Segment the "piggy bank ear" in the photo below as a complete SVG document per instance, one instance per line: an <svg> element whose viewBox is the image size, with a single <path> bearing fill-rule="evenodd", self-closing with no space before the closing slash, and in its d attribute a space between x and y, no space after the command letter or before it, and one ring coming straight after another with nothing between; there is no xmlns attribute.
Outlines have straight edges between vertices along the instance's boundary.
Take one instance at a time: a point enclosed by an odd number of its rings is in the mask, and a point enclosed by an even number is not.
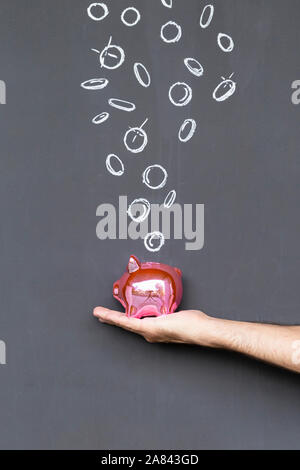
<svg viewBox="0 0 300 470"><path fill-rule="evenodd" d="M130 274L139 270L141 266L140 262L139 261L136 257L132 255L129 260L128 267L128 271Z"/></svg>
<svg viewBox="0 0 300 470"><path fill-rule="evenodd" d="M182 278L182 272L179 268L175 267L174 269Z"/></svg>

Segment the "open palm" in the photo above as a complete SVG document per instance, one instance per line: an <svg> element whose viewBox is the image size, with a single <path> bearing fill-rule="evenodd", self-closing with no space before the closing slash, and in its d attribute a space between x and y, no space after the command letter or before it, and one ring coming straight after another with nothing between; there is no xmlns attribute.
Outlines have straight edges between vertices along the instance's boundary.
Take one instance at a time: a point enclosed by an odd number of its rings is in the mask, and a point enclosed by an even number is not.
<svg viewBox="0 0 300 470"><path fill-rule="evenodd" d="M123 313L111 310L101 307L97 307L94 311L94 315L101 322L119 327L142 336L149 342L154 343L156 342L194 344L200 344L204 346L212 346L212 325L213 319L200 311L193 310L181 311L176 313L155 318L146 318L142 320L128 317Z"/></svg>

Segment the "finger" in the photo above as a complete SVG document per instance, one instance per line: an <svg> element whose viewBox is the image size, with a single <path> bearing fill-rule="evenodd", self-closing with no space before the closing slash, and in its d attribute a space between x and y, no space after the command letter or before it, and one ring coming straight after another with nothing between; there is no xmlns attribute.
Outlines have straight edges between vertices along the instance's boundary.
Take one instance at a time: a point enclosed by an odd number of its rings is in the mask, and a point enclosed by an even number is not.
<svg viewBox="0 0 300 470"><path fill-rule="evenodd" d="M100 320L106 321L109 318L110 314L114 313L116 315L121 315L121 312L114 311L103 307L96 307L94 310L93 315Z"/></svg>
<svg viewBox="0 0 300 470"><path fill-rule="evenodd" d="M143 334L143 324L142 320L137 319L128 317L123 313L116 311L111 310L101 307L97 307L94 311L94 316L98 318L101 322L116 326L135 333L139 334Z"/></svg>

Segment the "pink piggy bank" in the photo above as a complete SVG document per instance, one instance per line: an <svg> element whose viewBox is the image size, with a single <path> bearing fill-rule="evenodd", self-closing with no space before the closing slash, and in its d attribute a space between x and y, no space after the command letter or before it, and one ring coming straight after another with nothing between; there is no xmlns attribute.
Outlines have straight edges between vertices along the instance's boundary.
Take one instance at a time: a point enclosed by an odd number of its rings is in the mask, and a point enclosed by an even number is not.
<svg viewBox="0 0 300 470"><path fill-rule="evenodd" d="M123 306L126 310L127 316L141 319L147 317L157 317L175 312L181 302L183 290L182 285L182 274L180 269L171 267L164 264L152 262L141 263L135 256L131 256L128 264L127 271L113 286L113 295Z"/></svg>

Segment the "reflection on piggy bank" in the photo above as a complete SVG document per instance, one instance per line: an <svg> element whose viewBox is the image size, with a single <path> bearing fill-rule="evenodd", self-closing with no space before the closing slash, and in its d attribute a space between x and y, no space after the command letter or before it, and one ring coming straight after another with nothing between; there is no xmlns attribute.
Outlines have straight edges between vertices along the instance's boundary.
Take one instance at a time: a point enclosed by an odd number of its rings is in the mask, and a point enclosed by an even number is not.
<svg viewBox="0 0 300 470"><path fill-rule="evenodd" d="M171 267L164 264L152 262L141 263L135 256L131 256L128 264L127 271L120 280L114 283L113 290L113 296L122 304L126 311L127 316L136 318L155 317L173 313L178 307L181 301L183 292L182 283L182 274L180 269Z"/></svg>

